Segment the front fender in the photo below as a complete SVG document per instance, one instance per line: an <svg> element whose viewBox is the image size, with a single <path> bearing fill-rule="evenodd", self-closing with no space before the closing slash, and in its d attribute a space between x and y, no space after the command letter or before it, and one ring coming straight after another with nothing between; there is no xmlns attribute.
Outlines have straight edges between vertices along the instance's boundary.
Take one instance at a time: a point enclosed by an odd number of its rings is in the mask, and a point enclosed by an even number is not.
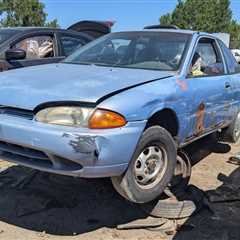
<svg viewBox="0 0 240 240"><path fill-rule="evenodd" d="M128 121L137 121L146 120L150 118L155 112L168 107L170 102L174 101L176 95L177 89L175 77L169 77L171 78L162 79L158 81L145 84L122 92L116 95L110 97L98 105L99 108L103 108L112 110L122 114Z"/></svg>
<svg viewBox="0 0 240 240"><path fill-rule="evenodd" d="M127 90L116 95L112 96L104 101L98 105L99 108L103 108L112 110L117 112L121 114L125 117L127 121L131 122L138 121L147 120L157 112L165 109L169 109L175 113L178 120L179 128L179 137L182 138L187 130L189 118L187 114L190 104L180 100L187 94L187 89L183 85L184 81L182 80L180 85L179 83L179 79L175 76L146 84Z"/></svg>

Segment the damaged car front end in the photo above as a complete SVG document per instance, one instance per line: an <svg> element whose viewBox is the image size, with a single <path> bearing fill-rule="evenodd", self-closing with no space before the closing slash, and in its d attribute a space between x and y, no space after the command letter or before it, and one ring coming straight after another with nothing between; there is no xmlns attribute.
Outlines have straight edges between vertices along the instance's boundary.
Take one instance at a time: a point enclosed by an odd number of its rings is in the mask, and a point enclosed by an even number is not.
<svg viewBox="0 0 240 240"><path fill-rule="evenodd" d="M132 202L141 203L152 201L161 195L174 176L177 158L177 149L193 141L214 131L230 128L239 113L239 75L234 64L231 70L222 56L226 50L223 45L220 51L218 40L213 36L190 31L162 29L152 30L112 33L92 42L78 50L61 63L26 68L2 73L0 77L0 158L43 171L78 177L110 177L115 188L121 195ZM216 63L202 66L198 64L199 68L195 69L193 60L198 56L198 63L201 63L201 55L194 52L198 50L202 55L219 53L215 57ZM200 51L208 47L216 48L216 51ZM240 138L238 134L234 139ZM196 46L200 44L199 50Z"/></svg>
<svg viewBox="0 0 240 240"><path fill-rule="evenodd" d="M128 123L120 129L111 129L101 130L80 128L76 128L61 126L48 125L32 120L11 116L9 113L1 115L0 122L1 127L0 136L0 151L1 159L7 160L44 171L60 174L78 177L108 177L121 175L127 168L129 159L133 153L139 137L145 125L144 121L132 123Z"/></svg>

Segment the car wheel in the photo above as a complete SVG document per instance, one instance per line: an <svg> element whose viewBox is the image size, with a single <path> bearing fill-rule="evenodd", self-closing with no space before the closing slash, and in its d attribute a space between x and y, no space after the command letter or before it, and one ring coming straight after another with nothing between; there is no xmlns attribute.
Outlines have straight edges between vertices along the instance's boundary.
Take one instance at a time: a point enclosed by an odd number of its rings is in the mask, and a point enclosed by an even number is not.
<svg viewBox="0 0 240 240"><path fill-rule="evenodd" d="M239 111L236 117L233 121L227 128L223 129L222 130L219 136L219 140L222 141L233 143L237 143L239 141L240 137L240 113Z"/></svg>
<svg viewBox="0 0 240 240"><path fill-rule="evenodd" d="M145 130L137 146L127 170L122 176L114 177L112 179L113 186L117 191L120 194L128 200L137 203L144 203L149 202L159 197L170 182L174 174L176 162L176 147L173 139L169 132L163 128L158 126L154 126Z"/></svg>

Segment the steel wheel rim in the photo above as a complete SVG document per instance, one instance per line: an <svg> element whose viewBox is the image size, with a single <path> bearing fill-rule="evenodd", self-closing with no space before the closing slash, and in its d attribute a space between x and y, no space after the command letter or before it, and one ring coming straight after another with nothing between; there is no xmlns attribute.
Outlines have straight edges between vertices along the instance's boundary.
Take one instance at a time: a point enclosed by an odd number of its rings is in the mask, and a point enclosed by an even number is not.
<svg viewBox="0 0 240 240"><path fill-rule="evenodd" d="M156 186L161 180L165 173L167 168L167 162L168 162L166 150L161 146L155 146L151 146L145 147L141 153L139 155L134 165L134 170L135 180L139 187L146 189L152 188Z"/></svg>

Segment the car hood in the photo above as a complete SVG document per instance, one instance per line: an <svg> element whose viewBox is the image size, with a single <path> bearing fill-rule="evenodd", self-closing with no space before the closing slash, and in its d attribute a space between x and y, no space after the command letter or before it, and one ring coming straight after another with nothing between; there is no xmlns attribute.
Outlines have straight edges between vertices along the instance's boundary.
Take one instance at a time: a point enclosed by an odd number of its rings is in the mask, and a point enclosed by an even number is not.
<svg viewBox="0 0 240 240"><path fill-rule="evenodd" d="M127 88L136 86L152 80L164 78L173 75L172 73L168 72L132 69L103 67L91 65L61 64L51 64L25 68L17 70L11 70L0 74L0 105L32 110L37 106L43 103L59 101L77 101L95 103L100 99L110 94L114 94Z"/></svg>

